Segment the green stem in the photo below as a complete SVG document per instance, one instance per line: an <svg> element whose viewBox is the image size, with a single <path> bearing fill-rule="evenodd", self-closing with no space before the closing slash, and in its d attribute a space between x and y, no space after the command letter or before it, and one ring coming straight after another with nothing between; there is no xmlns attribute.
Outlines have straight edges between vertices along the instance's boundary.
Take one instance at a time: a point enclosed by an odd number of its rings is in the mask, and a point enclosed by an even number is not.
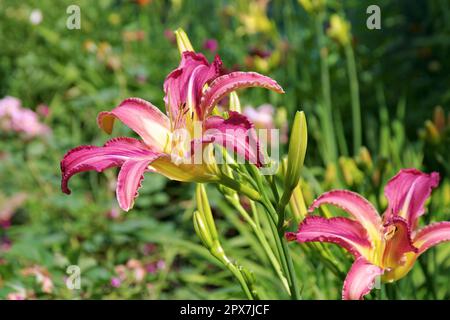
<svg viewBox="0 0 450 320"><path fill-rule="evenodd" d="M245 195L254 201L260 201L261 199L261 195L255 190L249 186L239 182L225 175L222 175L219 180L218 183L222 184L240 193Z"/></svg>
<svg viewBox="0 0 450 320"><path fill-rule="evenodd" d="M233 204L233 205L243 217L250 226L264 250L273 268L280 279L286 291L290 294L290 290L288 282L286 278L283 274L280 263L278 261L262 231L261 227L249 216L247 212L238 201L229 202Z"/></svg>
<svg viewBox="0 0 450 320"><path fill-rule="evenodd" d="M279 251L285 272L288 277L289 282L291 291L291 298L296 300L300 299L299 289L297 284L295 272L293 265L292 259L289 252L286 241L284 237L284 232L283 228L277 230L277 225L275 219L270 219L270 223L272 232ZM261 202L268 211L270 216L277 216L277 212L272 205L267 199L265 199Z"/></svg>
<svg viewBox="0 0 450 320"><path fill-rule="evenodd" d="M352 114L353 134L353 155L356 155L359 151L362 144L362 135L361 112L360 105L359 88L354 52L351 43L345 44L345 51L349 81L351 97Z"/></svg>
<svg viewBox="0 0 450 320"><path fill-rule="evenodd" d="M257 184L260 199L257 201L264 206L268 213L269 217L269 223L280 258L281 264L289 282L292 299L299 299L300 297L296 279L295 271L293 267L292 259L289 253L284 235L284 229L277 229L277 220L280 216L275 209L268 196L266 190L262 184L261 174L259 172L254 166L247 166L246 168Z"/></svg>
<svg viewBox="0 0 450 320"><path fill-rule="evenodd" d="M214 256L226 266L232 274L233 274L240 284L244 292L249 300L254 300L255 298L246 281L242 274L239 270L229 259L224 253L222 248L219 243L216 243L211 250L210 250L213 256Z"/></svg>

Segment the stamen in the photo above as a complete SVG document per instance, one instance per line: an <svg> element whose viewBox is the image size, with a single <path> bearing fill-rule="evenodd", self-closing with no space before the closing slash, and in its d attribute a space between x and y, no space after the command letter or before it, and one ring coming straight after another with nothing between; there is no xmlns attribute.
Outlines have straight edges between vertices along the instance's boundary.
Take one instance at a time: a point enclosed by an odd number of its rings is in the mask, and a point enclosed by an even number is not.
<svg viewBox="0 0 450 320"><path fill-rule="evenodd" d="M393 225L389 225L391 226L388 226L386 232L385 231L384 236L385 240L390 240L394 236L397 231L397 227Z"/></svg>

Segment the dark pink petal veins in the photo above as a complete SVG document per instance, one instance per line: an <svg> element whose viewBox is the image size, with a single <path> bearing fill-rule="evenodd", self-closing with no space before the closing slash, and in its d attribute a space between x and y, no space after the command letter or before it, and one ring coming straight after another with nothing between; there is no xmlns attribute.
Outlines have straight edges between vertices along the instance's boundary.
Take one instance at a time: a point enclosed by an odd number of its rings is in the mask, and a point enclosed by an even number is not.
<svg viewBox="0 0 450 320"><path fill-rule="evenodd" d="M310 212L314 211L315 209L324 204L328 204L333 205L347 212L367 230L369 238L374 241L379 239L381 235L382 229L381 217L378 214L375 208L364 198L358 194L347 190L333 190L323 194L313 202L309 209Z"/></svg>
<svg viewBox="0 0 450 320"><path fill-rule="evenodd" d="M226 95L238 89L252 87L260 87L269 89L279 93L284 93L284 92L280 85L274 80L266 76L253 72L233 72L219 77L212 82L210 86L205 92L201 100L200 108L202 111L204 116L208 115L217 103Z"/></svg>
<svg viewBox="0 0 450 320"><path fill-rule="evenodd" d="M134 203L134 199L138 196L138 190L144 177L144 173L147 169L148 165L159 157L158 153L146 157L142 159L132 159L126 160L122 165L118 177L116 189L116 195L119 205L124 211L128 211L132 207Z"/></svg>
<svg viewBox="0 0 450 320"><path fill-rule="evenodd" d="M325 242L337 244L346 249L356 257L362 256L371 248L371 244L367 236L365 229L356 221L342 217L334 217L329 219L318 216L308 216L300 224L297 232L295 235L297 241L301 243L310 242ZM288 240L293 240L293 234L288 232L287 236Z"/></svg>
<svg viewBox="0 0 450 320"><path fill-rule="evenodd" d="M245 160L260 167L264 164L264 157L261 151L259 142L257 138L255 130L252 123L247 118L247 117L237 112L229 111L229 118L225 119L218 116L212 116L207 118L204 125L205 129L203 137L203 141L212 142L216 143L225 147L229 152L234 153L241 157Z"/></svg>
<svg viewBox="0 0 450 320"><path fill-rule="evenodd" d="M109 134L112 132L115 118L117 118L134 131L141 137L147 146L157 151L162 151L167 140L170 128L170 120L160 110L149 102L138 98L130 98L125 100L116 108L109 112L105 111L98 114L97 121L99 127Z"/></svg>
<svg viewBox="0 0 450 320"><path fill-rule="evenodd" d="M416 235L414 239L414 245L419 248L419 254L424 252L430 248L443 242L450 241L450 221L445 221L443 222L439 222L431 224L419 230Z"/></svg>
<svg viewBox="0 0 450 320"><path fill-rule="evenodd" d="M108 141L103 147L95 146L80 146L69 151L64 157L61 162L61 171L62 175L61 186L62 191L67 194L71 192L68 186L69 179L76 173L92 170L99 172L112 167L122 166L125 161L132 160L138 161L151 160L155 158L155 152L150 150L142 143L139 140L131 138L116 138Z"/></svg>
<svg viewBox="0 0 450 320"><path fill-rule="evenodd" d="M200 117L199 109L199 105L202 92L204 86L220 75L222 63L218 55L212 64L209 64L206 58L201 53L188 52L184 52L180 63L179 67L170 73L166 78L164 85L165 97L164 99L167 111L173 122L178 122L181 110L184 104L188 104L193 107Z"/></svg>
<svg viewBox="0 0 450 320"><path fill-rule="evenodd" d="M364 296L370 292L373 288L377 277L383 274L383 269L377 266L372 264L362 257L357 258L348 273L343 285L342 296L342 300L362 300Z"/></svg>
<svg viewBox="0 0 450 320"><path fill-rule="evenodd" d="M424 203L430 196L433 188L438 186L440 178L438 172L432 172L431 174L427 174L415 169L403 169L388 182L385 188L385 195L388 200L388 207L385 213L385 220L389 220L391 216L399 215L407 220L413 230L417 225L417 219L425 212Z"/></svg>
<svg viewBox="0 0 450 320"><path fill-rule="evenodd" d="M418 253L418 249L414 246L411 237L411 230L406 220L400 217L396 216L389 221L385 223L384 228L384 238L386 243L385 246L383 258L383 265L387 268L394 268L400 265L404 265L406 261L405 257L405 253L410 252Z"/></svg>

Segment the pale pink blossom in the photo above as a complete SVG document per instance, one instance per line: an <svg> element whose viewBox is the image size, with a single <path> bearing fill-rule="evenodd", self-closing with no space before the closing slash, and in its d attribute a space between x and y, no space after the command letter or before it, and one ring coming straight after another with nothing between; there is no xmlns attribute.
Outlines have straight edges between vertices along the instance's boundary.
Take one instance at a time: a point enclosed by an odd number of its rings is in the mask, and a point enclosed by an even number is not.
<svg viewBox="0 0 450 320"><path fill-rule="evenodd" d="M35 265L35 266L27 268L21 271L24 276L34 276L36 280L41 286L41 290L45 293L49 294L53 292L53 282L47 269L41 266Z"/></svg>
<svg viewBox="0 0 450 320"><path fill-rule="evenodd" d="M0 100L0 130L9 131L20 133L29 138L48 135L50 131L49 127L41 123L37 114L32 110L22 107L19 99L8 96Z"/></svg>

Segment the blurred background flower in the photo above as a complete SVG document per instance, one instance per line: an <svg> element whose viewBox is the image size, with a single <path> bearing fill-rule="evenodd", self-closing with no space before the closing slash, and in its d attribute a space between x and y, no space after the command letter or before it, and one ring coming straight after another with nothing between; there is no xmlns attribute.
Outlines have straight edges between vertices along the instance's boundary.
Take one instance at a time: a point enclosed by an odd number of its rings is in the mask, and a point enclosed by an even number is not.
<svg viewBox="0 0 450 320"><path fill-rule="evenodd" d="M450 220L449 145L450 59L446 40L449 32L446 1L377 1L382 10L382 30L368 30L366 25L368 1L280 0L234 0L204 1L184 0L154 1L78 0L82 15L82 29L74 31L66 28L66 4L47 0L3 0L1 5L0 112L0 298L31 299L240 299L244 297L238 284L209 258L192 230L192 214L195 208L194 185L178 183L150 173L146 174L133 210L125 214L115 207L115 171L111 170L103 175L84 173L71 183L79 192L68 197L60 193L59 162L65 151L76 145L102 145L106 136L98 130L95 118L98 111L111 109L126 97L137 96L163 106L162 88L165 77L180 61L173 30L182 27L187 31L195 49L203 52L211 61L218 53L230 71L238 69L263 73L278 81L287 93L279 96L259 89L237 92L244 112L260 128L280 128L281 156L286 152L287 130L297 110L304 110L308 120L308 148L300 184L305 202L308 206L316 196L330 189L343 188L357 192L369 200L382 212L387 204L382 189L388 178L403 167L414 167L426 172L438 171L442 178L441 187L433 193L429 207L435 214L426 219ZM256 239L214 187L208 186L209 199L226 251L259 278L257 286L267 299L285 298ZM430 299L448 299L449 246L443 245L422 256L420 265L402 280L369 298ZM305 259L306 248L294 253L294 262L305 299L335 299L340 297L341 274L322 261ZM345 45L354 51L361 115L361 148L354 148L354 131L348 62ZM82 290L68 290L64 282L68 265L79 265L82 271ZM328 246L325 250L347 271L348 258L336 247ZM116 125L114 136L130 136L131 132L125 126ZM325 207L319 212L325 216L337 214L339 210ZM222 99L220 112L228 110L229 99ZM295 228L292 220L288 220L289 228ZM247 201L244 208L252 210Z"/></svg>

